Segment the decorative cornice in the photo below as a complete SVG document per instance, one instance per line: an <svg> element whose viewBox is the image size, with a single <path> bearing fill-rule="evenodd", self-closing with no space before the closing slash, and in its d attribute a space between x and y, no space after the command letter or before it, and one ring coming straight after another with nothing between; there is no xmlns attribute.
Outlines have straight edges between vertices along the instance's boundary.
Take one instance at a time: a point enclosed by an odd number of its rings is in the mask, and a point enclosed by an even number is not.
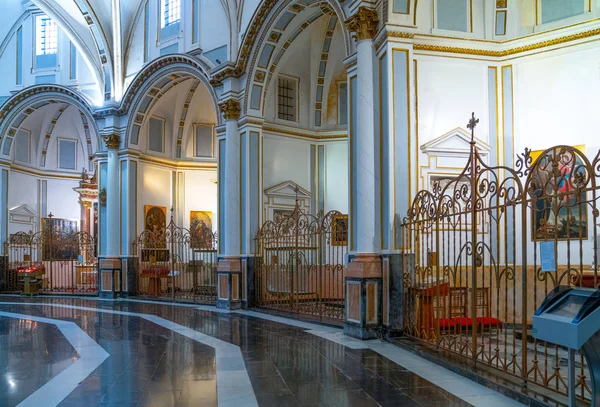
<svg viewBox="0 0 600 407"><path fill-rule="evenodd" d="M427 44L413 44L413 50L435 52L450 53L468 55L492 57L499 58L504 57L508 57L523 53L576 41L600 35L600 28L586 31L552 39L512 48L504 50L479 49Z"/></svg>
<svg viewBox="0 0 600 407"><path fill-rule="evenodd" d="M370 39L371 40L375 38L377 31L377 27L379 19L378 14L376 10L362 6L358 8L356 13L346 20L344 23L349 32L354 32L354 39L358 41Z"/></svg>
<svg viewBox="0 0 600 407"><path fill-rule="evenodd" d="M109 150L115 150L119 148L120 144L120 136L117 134L108 134L110 135L106 135L102 136L103 139L106 145Z"/></svg>
<svg viewBox="0 0 600 407"><path fill-rule="evenodd" d="M229 99L219 104L219 107L226 121L227 120L238 120L240 115L241 109L240 103L233 99Z"/></svg>
<svg viewBox="0 0 600 407"><path fill-rule="evenodd" d="M285 129L273 126L265 123L263 126L263 131L277 133L282 134L314 140L333 140L337 139L341 140L347 138L347 133L326 134L322 135L318 134L312 134L298 130Z"/></svg>

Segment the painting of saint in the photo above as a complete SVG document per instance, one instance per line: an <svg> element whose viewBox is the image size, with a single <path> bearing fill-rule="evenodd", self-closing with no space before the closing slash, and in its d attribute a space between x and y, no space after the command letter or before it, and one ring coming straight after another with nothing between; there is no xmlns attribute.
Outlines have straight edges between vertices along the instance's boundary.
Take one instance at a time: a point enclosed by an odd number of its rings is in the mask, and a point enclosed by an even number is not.
<svg viewBox="0 0 600 407"><path fill-rule="evenodd" d="M536 198L532 201L532 236L535 241L558 239L558 240L579 239L588 239L588 229L587 210L585 186L579 184L585 177L585 168L581 159L573 150L558 148L547 152L543 157L541 151L532 152L532 158L539 160L532 170L529 195Z"/></svg>
<svg viewBox="0 0 600 407"><path fill-rule="evenodd" d="M208 211L190 211L190 235L194 237L191 240L191 247L199 249L209 249L213 248L213 244L212 221L213 221L212 212Z"/></svg>
<svg viewBox="0 0 600 407"><path fill-rule="evenodd" d="M161 233L166 227L166 207L158 206L145 205L144 210L145 214L144 219L144 229L153 233L157 235Z"/></svg>

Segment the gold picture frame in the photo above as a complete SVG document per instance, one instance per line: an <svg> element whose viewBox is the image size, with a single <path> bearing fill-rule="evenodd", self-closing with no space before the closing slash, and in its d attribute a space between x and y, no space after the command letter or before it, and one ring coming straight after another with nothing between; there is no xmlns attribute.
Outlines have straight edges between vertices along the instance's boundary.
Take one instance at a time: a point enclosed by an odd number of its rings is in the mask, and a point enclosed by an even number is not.
<svg viewBox="0 0 600 407"><path fill-rule="evenodd" d="M332 218L332 246L348 246L348 214L342 214L340 215L334 215Z"/></svg>

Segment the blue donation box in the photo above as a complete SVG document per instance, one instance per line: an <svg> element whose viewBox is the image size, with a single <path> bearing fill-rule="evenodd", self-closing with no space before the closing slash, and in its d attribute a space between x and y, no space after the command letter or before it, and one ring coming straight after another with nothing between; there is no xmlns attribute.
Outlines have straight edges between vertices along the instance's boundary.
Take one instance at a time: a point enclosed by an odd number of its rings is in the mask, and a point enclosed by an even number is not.
<svg viewBox="0 0 600 407"><path fill-rule="evenodd" d="M574 361L576 352L582 349L589 369L592 391L592 406L600 406L600 289L579 288L564 286L559 286L549 293L533 317L533 336L538 340L553 343L568 349L569 387L569 406L575 406L575 366Z"/></svg>

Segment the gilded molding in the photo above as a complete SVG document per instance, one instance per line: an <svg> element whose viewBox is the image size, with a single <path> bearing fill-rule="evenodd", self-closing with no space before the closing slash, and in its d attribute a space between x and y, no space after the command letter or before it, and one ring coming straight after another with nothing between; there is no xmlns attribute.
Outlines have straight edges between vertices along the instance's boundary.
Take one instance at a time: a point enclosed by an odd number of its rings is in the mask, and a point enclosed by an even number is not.
<svg viewBox="0 0 600 407"><path fill-rule="evenodd" d="M387 33L388 37L396 38L413 39L414 39L415 35L412 33L396 31L388 31Z"/></svg>
<svg viewBox="0 0 600 407"><path fill-rule="evenodd" d="M274 127L265 124L263 127L263 131L284 134L292 136L304 138L312 140L322 140L345 139L348 137L347 133L342 133L322 135L315 135L299 131L296 131Z"/></svg>
<svg viewBox="0 0 600 407"><path fill-rule="evenodd" d="M377 31L377 26L379 21L378 14L376 10L362 6L358 8L357 12L345 21L344 24L346 26L347 30L354 33L353 37L357 41L370 39L371 40L375 38Z"/></svg>
<svg viewBox="0 0 600 407"><path fill-rule="evenodd" d="M219 107L223 115L226 120L238 120L240 115L241 109L240 103L233 99L229 99L219 104Z"/></svg>
<svg viewBox="0 0 600 407"><path fill-rule="evenodd" d="M108 149L111 150L118 149L120 145L120 136L117 134L108 134L110 135L106 135L102 136L103 139Z"/></svg>
<svg viewBox="0 0 600 407"><path fill-rule="evenodd" d="M572 42L600 35L600 28L583 32L539 42L509 49L496 51L497 50L478 49L446 46L423 44L413 44L413 50L449 53L493 57L507 57L516 55L522 53Z"/></svg>

